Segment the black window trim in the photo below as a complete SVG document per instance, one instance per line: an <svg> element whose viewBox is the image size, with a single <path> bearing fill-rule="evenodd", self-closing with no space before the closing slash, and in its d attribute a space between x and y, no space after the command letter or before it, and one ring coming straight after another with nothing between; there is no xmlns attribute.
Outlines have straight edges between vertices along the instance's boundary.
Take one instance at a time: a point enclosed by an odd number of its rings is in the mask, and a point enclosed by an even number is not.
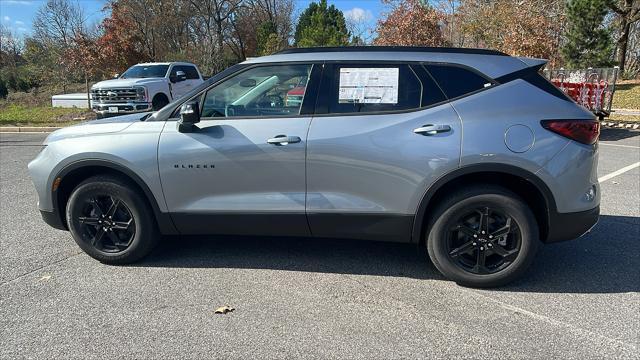
<svg viewBox="0 0 640 360"><path fill-rule="evenodd" d="M313 65L312 76L316 67L320 69L320 76L314 90L316 94L313 107L305 108L306 101L306 94L299 114L269 117L261 116L243 116L219 118L202 118L206 120L239 119L276 119L298 117L321 117L344 116L380 115L412 113L430 109L439 106L491 89L501 84L474 68L463 64L447 62L425 61L381 60L323 60L319 61L279 61L255 63L249 64L211 84L200 92L177 104L166 121L179 121L179 109L185 103L203 96L210 89L232 77L256 67L283 65L289 65L306 64ZM411 67L416 66L422 66L424 70L431 78L445 97L443 101L425 106L410 109L381 111L338 113L328 113L328 104L324 96L329 93L329 80L327 76L330 72L326 70L336 64L369 64L408 65L422 84L420 77ZM470 71L486 79L490 86L449 99L436 80L426 68L425 65L437 65L457 67Z"/></svg>
<svg viewBox="0 0 640 360"><path fill-rule="evenodd" d="M179 120L179 111L182 105L190 101L198 99L199 104L202 104L207 92L214 87L229 79L247 71L259 67L295 65L312 65L309 81L308 83L316 87L312 91L310 98L313 97L313 103L307 106L307 95L309 87L305 90L305 95L301 105L299 114L271 116L260 115L256 116L209 117L204 117L200 120L230 120L237 119L241 120L246 119L262 119L266 120L299 117L309 117L314 116L313 109L315 109L318 95L319 83L322 79L324 66L323 61L294 61L290 62L270 62L250 64L243 68L226 76L203 89L200 92L181 102L172 110L171 115L164 121L175 121ZM312 84L313 79L316 83Z"/></svg>
<svg viewBox="0 0 640 360"><path fill-rule="evenodd" d="M324 63L331 66L335 64L365 64L370 63L373 65L378 64L385 65L389 64L406 65L412 70L422 84L421 77L411 68L414 66L422 66L424 70L431 78L438 87L440 91L444 94L445 100L425 106L421 106L416 108L397 110L358 112L338 113L328 113L328 103L326 99L320 97L322 94L330 94L331 79L323 74L319 99L320 106L325 108L319 110L318 103L316 106L316 111L313 116L318 117L345 116L377 115L398 114L416 112L426 110L464 98L492 88L500 84L493 79L482 73L476 69L463 64L445 62L423 61L381 60L328 60ZM478 75L486 80L493 85L449 99L446 94L442 89L440 85L426 68L425 65L437 65L457 67L470 71ZM324 71L328 74L333 71Z"/></svg>

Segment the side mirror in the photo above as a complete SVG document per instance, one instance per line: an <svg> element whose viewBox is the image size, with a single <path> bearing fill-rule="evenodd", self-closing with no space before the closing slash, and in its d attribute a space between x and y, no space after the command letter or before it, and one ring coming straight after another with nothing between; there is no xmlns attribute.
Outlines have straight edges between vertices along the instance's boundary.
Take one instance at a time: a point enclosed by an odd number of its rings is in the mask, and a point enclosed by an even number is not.
<svg viewBox="0 0 640 360"><path fill-rule="evenodd" d="M175 83L187 80L186 79L186 73L183 71L177 71L175 76L171 76L170 79L171 83Z"/></svg>
<svg viewBox="0 0 640 360"><path fill-rule="evenodd" d="M192 132L194 129L194 125L200 121L200 114L199 105L197 101L188 102L183 104L180 110L180 119L178 122L178 132Z"/></svg>

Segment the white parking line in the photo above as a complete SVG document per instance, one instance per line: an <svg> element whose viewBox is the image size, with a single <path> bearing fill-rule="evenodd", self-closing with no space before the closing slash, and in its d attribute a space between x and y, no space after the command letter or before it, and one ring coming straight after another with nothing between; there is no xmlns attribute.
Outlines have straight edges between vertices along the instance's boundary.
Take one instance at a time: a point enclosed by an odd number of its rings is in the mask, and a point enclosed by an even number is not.
<svg viewBox="0 0 640 360"><path fill-rule="evenodd" d="M613 144L602 142L600 142L600 145L603 145L616 147L631 148L640 149L640 146L625 145L617 144Z"/></svg>
<svg viewBox="0 0 640 360"><path fill-rule="evenodd" d="M603 176L599 178L598 179L599 182L603 182L608 180L616 176L620 175L624 173L640 166L640 162L636 162L636 163L630 165L613 172L609 174Z"/></svg>

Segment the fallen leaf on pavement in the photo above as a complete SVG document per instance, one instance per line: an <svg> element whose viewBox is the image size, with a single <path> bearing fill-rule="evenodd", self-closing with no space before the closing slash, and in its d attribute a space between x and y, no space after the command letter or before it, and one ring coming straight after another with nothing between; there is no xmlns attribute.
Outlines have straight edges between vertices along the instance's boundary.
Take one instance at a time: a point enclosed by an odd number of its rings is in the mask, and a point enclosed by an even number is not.
<svg viewBox="0 0 640 360"><path fill-rule="evenodd" d="M235 310L235 308L227 306L223 306L218 308L214 311L214 313L219 314L227 314L225 313L231 312Z"/></svg>
<svg viewBox="0 0 640 360"><path fill-rule="evenodd" d="M43 275L40 279L40 281L47 280L49 280L51 277L51 275L47 274L48 275Z"/></svg>

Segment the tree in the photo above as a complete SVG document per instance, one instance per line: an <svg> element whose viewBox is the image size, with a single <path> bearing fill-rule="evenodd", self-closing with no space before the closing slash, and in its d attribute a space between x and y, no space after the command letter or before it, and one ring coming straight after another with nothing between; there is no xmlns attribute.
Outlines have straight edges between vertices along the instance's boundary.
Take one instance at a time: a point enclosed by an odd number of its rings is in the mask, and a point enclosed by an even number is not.
<svg viewBox="0 0 640 360"><path fill-rule="evenodd" d="M347 28L343 13L333 5L328 6L326 0L320 0L319 4L313 1L301 15L297 24L294 37L294 45L300 47L327 46L345 46L349 44L349 40L350 34Z"/></svg>
<svg viewBox="0 0 640 360"><path fill-rule="evenodd" d="M119 73L131 66L137 63L151 60L143 51L144 46L141 34L136 28L134 21L127 15L126 5L115 1L113 1L106 6L111 11L111 15L103 20L101 26L102 30L102 34L96 41L96 47L100 49L99 66L107 73L112 74Z"/></svg>
<svg viewBox="0 0 640 360"><path fill-rule="evenodd" d="M633 24L640 21L640 0L607 0L607 6L615 13L617 17L616 21L619 29L618 33L616 57L617 62L621 72L625 72L625 69L631 31Z"/></svg>
<svg viewBox="0 0 640 360"><path fill-rule="evenodd" d="M564 21L564 0L540 0L536 1L504 0L487 1L483 0L462 0L458 9L457 23L462 31L463 42L468 46L493 48L515 56L535 57L549 59L552 65L557 65L560 61L559 50Z"/></svg>
<svg viewBox="0 0 640 360"><path fill-rule="evenodd" d="M611 63L611 57L613 50L610 30L603 25L605 17L608 11L605 0L571 0L567 5L567 28L565 32L566 42L562 49L562 53L569 67L590 67L609 66Z"/></svg>
<svg viewBox="0 0 640 360"><path fill-rule="evenodd" d="M72 68L77 70L83 74L85 83L85 89L87 96L87 102L88 108L91 108L90 97L89 79L94 77L101 71L100 62L101 50L97 45L95 38L93 38L88 34L82 33L78 33L74 39L72 47L71 45L65 55L66 63Z"/></svg>
<svg viewBox="0 0 640 360"><path fill-rule="evenodd" d="M33 57L35 63L43 63L39 67L46 72L46 76L50 81L62 83L63 91L66 91L66 85L72 76L68 68L65 64L64 57L77 35L85 30L84 15L82 9L79 5L68 0L49 0L38 9L33 22L33 40L39 43L39 47L43 50L42 57Z"/></svg>
<svg viewBox="0 0 640 360"><path fill-rule="evenodd" d="M278 45L279 40L275 23L271 21L266 21L259 26L257 30L257 56L269 55L279 50Z"/></svg>
<svg viewBox="0 0 640 360"><path fill-rule="evenodd" d="M378 21L377 30L378 36L375 41L376 45L422 46L444 46L448 44L444 38L439 24L442 19L441 14L431 7L428 3L417 0L381 0L391 9Z"/></svg>
<svg viewBox="0 0 640 360"><path fill-rule="evenodd" d="M224 60L224 50L225 40L233 30L231 25L236 11L241 7L241 0L190 0L192 16L192 23L194 34L197 40L194 43L203 48L204 61L200 64L205 71L216 73L224 69L227 65Z"/></svg>

